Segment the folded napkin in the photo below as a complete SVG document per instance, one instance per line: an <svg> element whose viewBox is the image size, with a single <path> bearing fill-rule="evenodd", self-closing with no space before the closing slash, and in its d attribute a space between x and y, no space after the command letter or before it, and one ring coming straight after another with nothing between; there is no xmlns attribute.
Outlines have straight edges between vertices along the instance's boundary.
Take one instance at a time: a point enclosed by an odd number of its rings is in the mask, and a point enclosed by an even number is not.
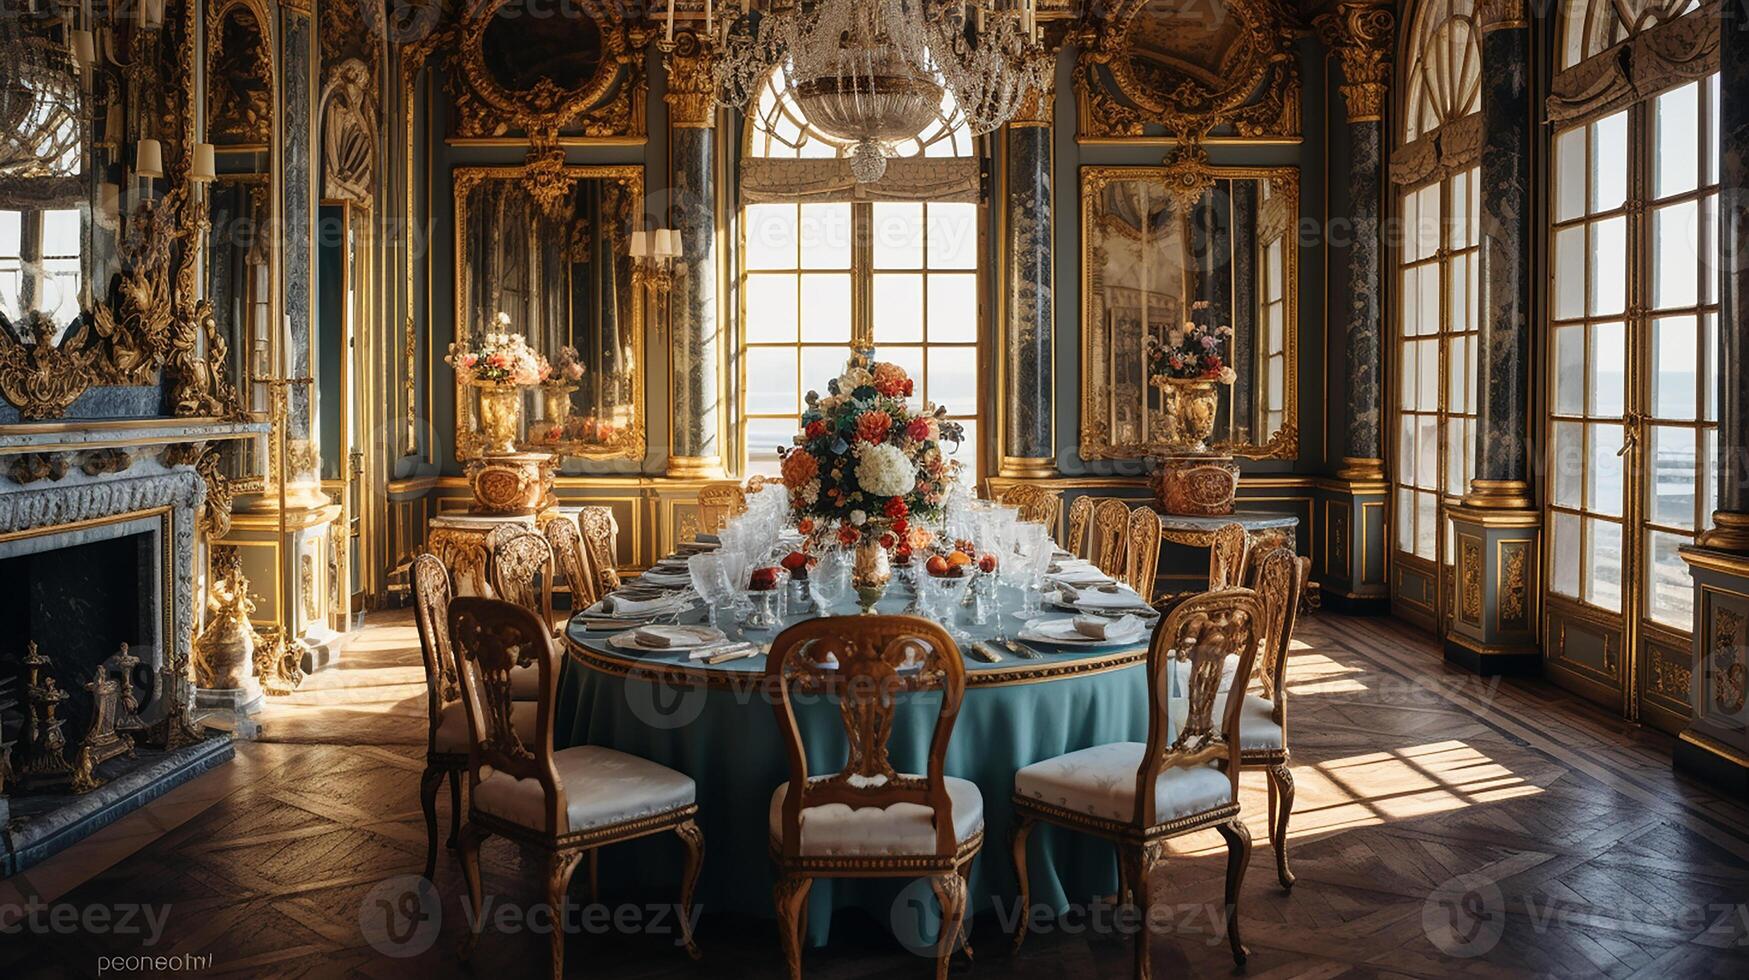
<svg viewBox="0 0 1749 980"><path fill-rule="evenodd" d="M1121 587L1112 591L1097 589L1079 590L1068 602L1087 609L1114 610L1135 610L1140 611L1148 608L1147 603L1143 601L1140 595L1129 589Z"/></svg>
<svg viewBox="0 0 1749 980"><path fill-rule="evenodd" d="M1073 619L1073 626L1078 633L1092 639L1111 639L1120 638L1140 631L1141 624L1137 617L1127 615L1114 619L1095 616L1078 616Z"/></svg>
<svg viewBox="0 0 1749 980"><path fill-rule="evenodd" d="M1089 563L1064 563L1047 576L1057 582L1074 586L1085 586L1109 583L1113 580L1096 566Z"/></svg>
<svg viewBox="0 0 1749 980"><path fill-rule="evenodd" d="M695 542L715 545L720 543L720 539L718 535L714 533L701 533L695 536Z"/></svg>
<svg viewBox="0 0 1749 980"><path fill-rule="evenodd" d="M690 573L686 571L670 571L651 569L639 575L636 581L647 584L666 586L684 586L690 584Z"/></svg>
<svg viewBox="0 0 1749 980"><path fill-rule="evenodd" d="M688 640L696 640L698 636L696 631L670 626L652 626L639 627L634 631L633 636L639 645L654 648L666 648L679 645L686 645Z"/></svg>
<svg viewBox="0 0 1749 980"><path fill-rule="evenodd" d="M633 599L618 595L609 595L602 602L606 612L619 616L630 616L651 615L674 610L678 602L674 596L663 596L642 600Z"/></svg>
<svg viewBox="0 0 1749 980"><path fill-rule="evenodd" d="M744 650L752 650L756 645L750 642L730 642L707 645L693 649L689 654L689 659L695 661L707 660L723 654L735 653Z"/></svg>

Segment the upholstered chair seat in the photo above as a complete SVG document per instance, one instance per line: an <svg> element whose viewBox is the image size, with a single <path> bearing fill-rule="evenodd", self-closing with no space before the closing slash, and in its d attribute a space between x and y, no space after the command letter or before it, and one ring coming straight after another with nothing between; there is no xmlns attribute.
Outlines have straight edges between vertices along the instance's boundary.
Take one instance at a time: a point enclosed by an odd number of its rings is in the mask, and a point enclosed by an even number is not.
<svg viewBox="0 0 1749 980"><path fill-rule="evenodd" d="M1145 745L1138 741L1093 746L1022 767L1015 775L1015 793L1056 808L1113 821L1127 821L1134 817L1138 770L1143 760ZM1158 820L1164 823L1192 814L1208 811L1232 802L1232 781L1215 763L1199 767L1165 769L1155 782L1155 805Z"/></svg>
<svg viewBox="0 0 1749 980"><path fill-rule="evenodd" d="M465 757L469 750L471 740L465 705L459 700L442 707L433 743L435 751L455 754ZM512 724L520 737L532 741L535 735L537 706L532 696L529 700L519 700L512 703Z"/></svg>
<svg viewBox="0 0 1749 980"><path fill-rule="evenodd" d="M1240 710L1240 727L1239 742L1242 753L1263 750L1285 750L1285 741L1282 725L1274 719L1274 703L1256 694L1247 694Z"/></svg>
<svg viewBox="0 0 1749 980"><path fill-rule="evenodd" d="M697 802L694 779L652 761L601 746L578 746L553 752L553 763L566 796L565 823L557 832L566 834L618 825L674 811ZM544 789L537 779L517 779L502 771L483 774L473 798L479 811L534 829L543 828L547 812Z"/></svg>
<svg viewBox="0 0 1749 980"><path fill-rule="evenodd" d="M801 815L800 852L803 857L840 856L897 856L933 854L937 836L932 821L933 810L921 804L900 802L884 807L854 807L839 802L802 808ZM951 803L956 842L963 844L981 833L984 823L983 800L974 782L947 776L944 780ZM778 786L770 801L769 823L773 841L781 840L784 801L790 785L786 782ZM915 774L904 778L923 779Z"/></svg>

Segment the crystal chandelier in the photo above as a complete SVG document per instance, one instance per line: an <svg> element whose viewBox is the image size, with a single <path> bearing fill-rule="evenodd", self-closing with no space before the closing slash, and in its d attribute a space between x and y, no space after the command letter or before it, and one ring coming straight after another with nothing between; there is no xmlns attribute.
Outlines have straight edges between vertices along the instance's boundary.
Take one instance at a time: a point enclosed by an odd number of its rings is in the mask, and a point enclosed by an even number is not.
<svg viewBox="0 0 1749 980"><path fill-rule="evenodd" d="M947 0L776 0L771 10L745 14L726 28L724 55L714 68L719 102L742 111L769 74L781 71L781 83L810 123L828 137L851 144L851 171L859 182L875 182L884 174L892 144L920 133L941 111L945 95L951 94L973 136L989 132L1011 119L1028 93L1041 88L1045 64L1036 32L1034 0L984 0L987 5Z"/></svg>

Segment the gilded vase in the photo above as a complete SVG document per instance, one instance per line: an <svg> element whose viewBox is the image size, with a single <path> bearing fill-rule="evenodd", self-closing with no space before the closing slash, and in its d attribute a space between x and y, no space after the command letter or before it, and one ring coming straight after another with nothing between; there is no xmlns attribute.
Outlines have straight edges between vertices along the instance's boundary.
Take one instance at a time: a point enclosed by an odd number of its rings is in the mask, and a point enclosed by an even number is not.
<svg viewBox="0 0 1749 980"><path fill-rule="evenodd" d="M1208 451L1207 441L1214 431L1219 405L1219 382L1211 379L1190 379L1156 376L1151 381L1162 392L1162 401L1168 424L1164 441L1171 450L1201 454Z"/></svg>
<svg viewBox="0 0 1749 980"><path fill-rule="evenodd" d="M523 401L521 385L477 383L479 428L482 441L482 454L491 455L515 453L520 432Z"/></svg>
<svg viewBox="0 0 1749 980"><path fill-rule="evenodd" d="M571 394L579 389L577 385L561 381L550 381L539 386L542 400L542 420L548 424L563 429L572 411Z"/></svg>
<svg viewBox="0 0 1749 980"><path fill-rule="evenodd" d="M872 614L876 605L884 595L892 577L889 552L880 544L878 535L867 535L854 548L852 569L852 583L862 614Z"/></svg>

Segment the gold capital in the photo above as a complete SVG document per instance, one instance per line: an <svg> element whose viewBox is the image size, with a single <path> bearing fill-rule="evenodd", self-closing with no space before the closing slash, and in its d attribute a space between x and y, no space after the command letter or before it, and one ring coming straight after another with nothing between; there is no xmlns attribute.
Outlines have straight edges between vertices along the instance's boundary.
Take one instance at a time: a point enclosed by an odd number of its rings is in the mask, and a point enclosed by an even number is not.
<svg viewBox="0 0 1749 980"><path fill-rule="evenodd" d="M1396 19L1388 4L1376 2L1339 2L1331 11L1316 17L1314 24L1321 40L1340 60L1344 82L1339 87L1345 101L1348 121L1352 123L1380 121L1391 76L1390 48Z"/></svg>
<svg viewBox="0 0 1749 980"><path fill-rule="evenodd" d="M665 102L669 108L670 126L676 128L713 128L715 120L715 84L713 71L717 53L712 42L691 31L677 32L671 46L664 46L664 66L667 72L667 87Z"/></svg>

